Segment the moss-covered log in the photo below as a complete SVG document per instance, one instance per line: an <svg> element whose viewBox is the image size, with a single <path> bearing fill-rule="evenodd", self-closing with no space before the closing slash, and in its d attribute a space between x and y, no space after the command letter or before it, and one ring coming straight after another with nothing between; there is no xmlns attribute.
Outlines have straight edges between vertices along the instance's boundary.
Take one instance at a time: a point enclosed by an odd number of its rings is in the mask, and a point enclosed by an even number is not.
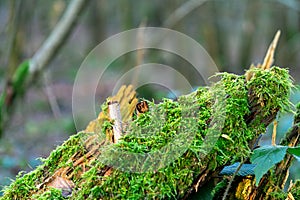
<svg viewBox="0 0 300 200"><path fill-rule="evenodd" d="M255 176L241 177L237 178L232 189L229 199L255 199L259 200L274 199L278 200L281 199L283 200L288 199L300 199L299 186L300 186L299 181L289 186L288 192L284 192L285 187L287 179L289 175L289 169L294 159L293 155L287 154L282 161L277 164L270 172L263 177L257 186L255 186ZM286 134L284 138L280 143L280 145L294 147L300 144L300 131L299 127L300 119L300 102L297 106L297 110L294 119L294 124Z"/></svg>
<svg viewBox="0 0 300 200"><path fill-rule="evenodd" d="M103 110L98 119L89 126L88 131L81 132L73 136L51 153L41 166L29 173L24 175L20 174L12 184L4 190L4 196L0 199L61 199L65 198L72 199L139 199L143 198L166 199L172 198L177 199L185 198L193 191L204 185L213 175L218 173L222 167L249 156L250 148L248 143L264 132L267 125L275 117L277 112L285 108L289 102L288 97L292 84L287 70L275 67L265 70L258 68L249 69L253 75L251 79L246 82L245 77L226 73L220 74L221 80L211 88L200 88L189 95L180 97L177 102L167 99L157 105L148 101L150 110L140 115L132 115L135 102L134 92L127 88L127 94L124 89L118 94L120 103L122 108L126 107L127 112L123 113L124 119L127 119L126 135L116 145L111 142L112 123L107 116L107 102L103 106ZM124 170L127 166L114 166L113 160L119 159L121 163L128 161L128 157L115 157L119 153L113 154L104 153L106 157L103 157L104 146L109 146L109 152L114 152L120 149L131 153L151 153L161 149L180 134L182 124L182 115L185 110L194 111L193 116L197 116L196 123L185 129L194 133L190 143L181 155L165 166L161 167L157 165L150 166L140 165L148 161L143 160L135 165L129 165L134 167L143 166L144 172L139 169ZM226 116L223 124L221 133L211 148L205 141L209 131L214 130L214 126L208 127L214 119L222 115ZM165 121L160 130L153 128L153 122L163 116ZM216 95L220 94L221 90L225 91L224 104L216 102ZM247 120L250 113L252 120ZM249 106L249 98L253 100ZM222 109L218 105L222 105L226 109ZM191 121L183 121L185 125ZM113 167L106 164L111 162ZM255 106L255 112L252 111ZM109 155L109 159L105 159Z"/></svg>
<svg viewBox="0 0 300 200"><path fill-rule="evenodd" d="M179 97L177 101L166 99L158 105L148 101L149 107L142 112L135 113L137 99L131 87L122 87L116 96L110 98L102 105L102 110L97 119L91 122L87 129L71 137L51 153L49 157L43 160L43 164L27 174L20 173L10 186L5 188L2 200L21 199L163 199L185 199L192 193L205 186L208 181L217 175L224 166L248 158L251 152L253 141L257 140L258 136L265 132L266 127L275 117L278 111L285 109L289 106L289 94L292 86L292 82L287 70L277 67L270 68L274 50L273 42L262 66L252 67L242 76L226 73L219 74L220 81L209 87L201 87L191 94ZM115 143L113 129L114 121L109 118L108 102L119 102L122 118L124 135Z"/></svg>

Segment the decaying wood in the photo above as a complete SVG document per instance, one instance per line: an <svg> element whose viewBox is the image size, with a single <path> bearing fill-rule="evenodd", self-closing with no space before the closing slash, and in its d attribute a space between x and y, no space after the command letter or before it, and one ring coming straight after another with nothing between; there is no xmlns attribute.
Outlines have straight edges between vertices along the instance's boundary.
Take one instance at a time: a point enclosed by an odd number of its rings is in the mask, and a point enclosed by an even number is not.
<svg viewBox="0 0 300 200"><path fill-rule="evenodd" d="M253 199L257 200L274 199L269 195L273 192L284 189L289 173L289 169L294 159L293 155L287 154L283 160L275 166L274 175L266 174L268 175L263 176L258 186L256 188L254 177L239 180L241 182L236 183L236 187L231 189L236 192L231 193L230 199L235 199L238 197L242 197L245 199ZM287 145L291 147L297 146L300 142L300 131L299 124L300 120L295 118L293 127L286 135L284 139L280 143L280 145ZM238 188L244 187L246 180L248 183L251 178L250 184L248 184L247 191L241 190ZM289 194L290 196L293 194ZM298 113L300 112L299 109Z"/></svg>
<svg viewBox="0 0 300 200"><path fill-rule="evenodd" d="M71 190L69 189L73 187L71 180L72 176L80 177L82 173L84 173L90 169L86 167L97 158L101 152L98 150L107 142L113 142L113 134L107 133L110 137L105 140L100 140L98 136L100 132L103 121L107 119L111 119L108 113L101 112L96 120L90 122L85 131L94 133L84 141L84 146L86 150L84 154L78 152L71 156L68 163L73 163L72 166L61 168L57 170L50 176L45 176L44 181L38 185L38 194L49 188L45 186L50 186L59 189ZM138 101L136 97L136 93L133 89L132 85L128 86L122 86L116 95L109 98L109 102L119 102L118 104L120 107L121 119L125 122L130 121ZM100 174L104 176L109 176L113 169L110 167L106 167L102 169ZM77 166L81 166L82 171L77 171L74 174L73 169ZM66 188L61 188L63 184Z"/></svg>
<svg viewBox="0 0 300 200"><path fill-rule="evenodd" d="M100 150L102 146L108 143L116 143L122 133L122 129L126 129L126 127L122 127L122 124L130 123L138 101L136 97L136 92L134 91L132 86L122 86L116 95L108 99L108 102L112 102L109 106L108 112L101 112L96 120L92 121L85 130L86 134L91 133L89 137L83 142L84 151L78 152L72 155L67 163L71 163L69 166L58 169L50 175L45 176L43 181L38 187L40 193L49 189L49 186L59 189L63 189L67 192L72 193L73 185L71 179L74 177L80 177L83 173L88 171L93 161L98 158L101 153ZM262 199L266 194L262 194L265 187L268 191L272 191L272 185L267 175L261 179L260 187L255 187L253 178L247 179L247 183L237 180L244 184L242 188L247 188L247 191L243 190L239 186L239 182L235 181L232 187L232 191L236 190L236 193L230 193L230 195L235 194L234 199L238 194L240 198L250 197L246 199ZM183 199L187 199L191 194L203 186L211 179L219 174L223 166L219 166L213 170L208 166L201 166L196 178L194 178L193 183L189 189L185 194ZM248 95L251 113L245 118L248 125L250 125L257 116L261 114L261 109L264 105L257 98L252 92L250 87ZM278 177L278 187L283 187L282 184L286 179L287 171L292 161L292 157L287 156L284 160L276 166L275 172ZM270 46L263 64L262 65L258 64L257 66L252 65L252 67L259 67L265 70L268 70L274 59L273 58L275 49L280 33L277 33L273 41ZM282 142L289 143L291 146L297 144L299 139L299 129L298 125L299 121L295 121L295 125L290 134L287 135L287 140ZM105 120L113 124L113 129L106 129L106 138L99 138L102 126ZM109 166L105 166L100 168L98 174L104 177L110 176L114 170L114 168ZM275 118L278 110L273 110L269 116L260 122L268 126ZM248 81L256 75L254 74L246 74L246 81ZM75 166L80 166L80 170L74 171Z"/></svg>
<svg viewBox="0 0 300 200"><path fill-rule="evenodd" d="M274 192L279 190L283 190L286 184L287 179L289 175L289 169L294 159L293 155L287 154L282 161L278 163L275 167L274 171L274 175L271 176L269 173L262 177L261 181L257 187L255 185L255 181L254 177L249 178L251 179L250 184L248 184L247 191L241 190L239 188L244 186L245 182L250 180L243 179L239 180L240 182L236 184L236 188L231 188L236 191L231 193L232 195L230 199L235 199L238 197L242 197L245 199L253 199L257 200L274 199L270 195L271 192ZM299 115L300 117L300 111L298 107L294 120L292 128L287 132L285 137L280 143L280 145L294 147L300 144L300 120ZM292 193L288 193L288 199L293 199Z"/></svg>
<svg viewBox="0 0 300 200"><path fill-rule="evenodd" d="M250 114L246 116L245 115L245 120L248 125L250 125L256 117L257 116L262 116L261 111L262 113L262 107L264 106L260 101L253 93L253 92L252 88L249 88L248 93L248 99L250 107ZM251 65L252 69L254 67L260 68L265 70L269 69L272 64L274 60L273 56L274 56L275 49L280 35L280 31L278 31L275 36L265 56L263 64ZM212 174L218 174L221 170L222 168L218 169L217 168L214 172L206 171L205 170L200 172L196 182L198 187L194 188L194 190L189 192L191 193L196 190L197 190L197 188L202 186L207 182L209 181L212 176L213 178ZM269 116L263 119L262 118L261 124L262 123L266 126L268 126L275 118L277 114L278 110L274 110ZM245 74L246 80L244 81L248 81L256 75L252 73L247 73ZM250 148L252 149L252 145L257 139L258 138L254 138L252 142L249 143ZM202 178L205 177L207 178Z"/></svg>
<svg viewBox="0 0 300 200"><path fill-rule="evenodd" d="M261 64L261 68L265 70L265 69L269 69L272 65L274 61L274 55L276 48L281 32L282 31L278 30L271 44L270 45L266 55L264 59L264 61L262 65Z"/></svg>
<svg viewBox="0 0 300 200"><path fill-rule="evenodd" d="M251 64L250 68L260 68L266 70L270 68L274 61L274 56L276 48L280 35L280 29L276 34L274 38L269 47L263 62L263 64L258 63L257 65ZM260 115L261 109L262 111L261 107L264 107L263 102L254 95L253 96L253 92L252 88L249 88L248 94L249 100L249 104L251 108L251 110L250 114L245 117L246 121L248 124L253 120L255 116ZM266 125L266 126L272 122L275 118L278 111L279 110L275 110L275 112L274 112L262 121L262 123ZM254 75L251 71L249 71L245 73L246 81L248 81L255 76Z"/></svg>
<svg viewBox="0 0 300 200"><path fill-rule="evenodd" d="M270 193L278 190L278 188L283 190L287 179L289 174L289 168L292 163L293 157L292 155L286 155L283 161L277 164L275 168L275 173L276 181L272 180L269 174L264 176L261 180L258 187L255 186L255 181L254 177L241 178L235 181L235 187L230 188L235 192L230 192L230 197L227 199L255 199L259 200L268 199L272 199L269 195ZM269 48L265 57L262 65L258 64L255 66L252 63L251 67L256 67L266 70L270 68L274 61L274 55L275 51L280 35L280 31L278 31L275 36ZM258 115L264 105L263 102L261 102L254 96L251 88L249 88L249 103L251 107L251 112L246 118L246 123L251 123L255 116ZM299 128L298 124L300 120L295 118L294 125L290 132L286 136L286 138L279 144L281 145L296 146L299 142ZM263 122L266 126L274 120L276 116L278 110L267 118L263 119L262 124ZM277 121L274 121L274 127L272 137L272 145L276 145L275 143L276 135ZM246 74L246 82L253 78L254 74Z"/></svg>
<svg viewBox="0 0 300 200"><path fill-rule="evenodd" d="M108 102L108 106L109 114L110 119L113 121L113 141L114 143L118 143L118 140L121 138L122 134L122 119L120 110L120 106L118 102L116 101L110 101L112 102Z"/></svg>

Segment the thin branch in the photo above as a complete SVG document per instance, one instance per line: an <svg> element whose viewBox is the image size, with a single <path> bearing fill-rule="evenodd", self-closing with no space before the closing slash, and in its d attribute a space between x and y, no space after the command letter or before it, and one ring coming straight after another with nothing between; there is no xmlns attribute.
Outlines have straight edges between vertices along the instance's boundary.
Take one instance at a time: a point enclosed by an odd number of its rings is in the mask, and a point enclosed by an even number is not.
<svg viewBox="0 0 300 200"><path fill-rule="evenodd" d="M183 4L172 13L169 18L165 21L164 26L164 27L171 28L175 26L178 22L195 9L197 8L207 1L209 0L191 0L189 1L188 1Z"/></svg>
<svg viewBox="0 0 300 200"><path fill-rule="evenodd" d="M246 160L247 159L243 160L242 160L234 173L231 178L227 186L223 196L222 199L222 200L226 200L226 198L229 192L229 188L230 189L234 179L245 162Z"/></svg>
<svg viewBox="0 0 300 200"><path fill-rule="evenodd" d="M68 37L73 29L76 21L84 7L89 1L85 0L72 0L67 9L61 19L55 27L50 35L43 44L37 51L32 58L30 62L30 66L29 70L31 74L35 74L40 71L42 71L53 58Z"/></svg>
<svg viewBox="0 0 300 200"><path fill-rule="evenodd" d="M89 1L87 0L72 0L64 13L62 17L50 35L29 61L30 62L26 61L19 65L12 75L12 80L6 84L2 94L0 94L0 138L4 130L4 128L8 123L9 115L13 114L14 106L18 99L24 95L27 89L39 73L43 71L50 62L59 51L72 31L79 16L82 11Z"/></svg>
<svg viewBox="0 0 300 200"><path fill-rule="evenodd" d="M8 66L8 70L6 76L7 80L11 79L12 76L17 67L16 63L20 61L17 59L20 52L19 47L20 49L20 44L19 46L20 41L18 37L18 32L20 28L19 27L21 22L20 21L22 5L23 1L12 0L10 3L10 11L9 22L8 27L9 31L8 33L10 37L7 48L8 49L7 53L8 52L6 64Z"/></svg>
<svg viewBox="0 0 300 200"><path fill-rule="evenodd" d="M298 12L300 12L300 5L299 1L295 0L288 1L284 0L277 0L277 2L284 5L288 8L292 10L294 10Z"/></svg>

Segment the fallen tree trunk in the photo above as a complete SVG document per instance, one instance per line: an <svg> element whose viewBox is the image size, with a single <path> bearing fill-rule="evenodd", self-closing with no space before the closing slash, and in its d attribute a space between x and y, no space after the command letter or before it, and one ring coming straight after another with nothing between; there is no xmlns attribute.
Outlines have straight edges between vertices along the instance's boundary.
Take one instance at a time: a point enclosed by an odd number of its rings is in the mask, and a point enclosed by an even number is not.
<svg viewBox="0 0 300 200"><path fill-rule="evenodd" d="M147 107L135 113L137 99L131 87L122 87L116 96L110 98L102 105L102 111L97 119L89 124L87 129L73 136L51 153L41 166L31 172L24 175L20 174L13 183L4 189L4 195L1 199L145 199L185 199L200 188L204 187L206 183L219 173L224 166L248 158L251 152L252 144L260 134L264 133L267 125L274 119L278 111L286 108L289 103L288 99L292 83L287 70L277 67L270 68L271 60L260 66L250 68L245 75L240 76L226 73L220 74L221 80L210 88L200 88L196 91L188 95L180 97L177 101L166 99L161 103L156 105L151 102L144 103ZM110 119L109 102L119 102L123 128L123 135L115 144L114 129L115 120Z"/></svg>

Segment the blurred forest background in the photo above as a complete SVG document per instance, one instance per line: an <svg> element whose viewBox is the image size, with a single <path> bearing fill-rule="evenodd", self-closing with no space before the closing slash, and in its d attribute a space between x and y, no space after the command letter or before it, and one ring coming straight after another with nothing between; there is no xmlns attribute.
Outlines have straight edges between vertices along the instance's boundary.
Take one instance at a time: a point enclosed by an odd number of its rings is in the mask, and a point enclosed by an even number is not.
<svg viewBox="0 0 300 200"><path fill-rule="evenodd" d="M9 119L10 123L0 140L0 187L9 184L20 170L29 171L41 163L37 158L42 157L47 157L54 148L59 145L71 135L77 132L74 125L72 111L72 92L74 79L82 61L93 48L108 37L123 31L141 26L164 27L170 28L188 35L197 41L206 49L217 65L220 71L231 72L241 74L253 63L261 62L273 37L277 30L281 29L281 35L275 58L276 65L288 68L297 85L300 80L300 0L207 0L190 1L178 0L118 0L93 0L88 2L66 42L46 69L26 92L24 98L16 104L15 112ZM0 93L4 90L5 84L18 65L26 59L30 59L52 31L71 0L40 1L36 0L1 0L0 8ZM189 64L178 58L171 56L164 60L155 54L149 54L144 59L144 63L152 62L165 63L175 67L179 71L196 87L201 84L190 68ZM139 97L158 100L170 96L168 89L155 85L148 85L139 89ZM110 68L111 76L134 67L134 52L119 58ZM281 115L278 130L278 142L292 122L292 113ZM107 80L106 84L97 90L96 98L100 105L107 96L114 86L114 82ZM292 169L292 176L300 178L300 168L295 165ZM300 101L300 92L295 90L291 99L294 103ZM262 142L270 143L266 137ZM89 90L88 84L82 90Z"/></svg>

